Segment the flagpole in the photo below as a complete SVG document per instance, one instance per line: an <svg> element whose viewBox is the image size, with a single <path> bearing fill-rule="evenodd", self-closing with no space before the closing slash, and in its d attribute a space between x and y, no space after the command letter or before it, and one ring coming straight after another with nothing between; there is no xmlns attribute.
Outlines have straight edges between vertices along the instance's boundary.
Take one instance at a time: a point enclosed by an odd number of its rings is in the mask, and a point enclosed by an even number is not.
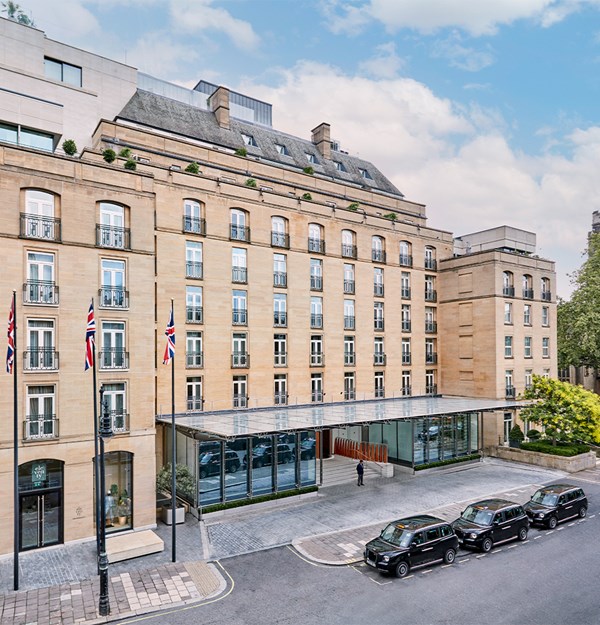
<svg viewBox="0 0 600 625"><path fill-rule="evenodd" d="M92 344L92 363L93 385L93 408L94 430L94 471L95 491L96 495L95 500L95 516L96 534L97 556L100 552L100 520L101 498L105 494L100 492L99 446L98 425L97 379L96 356L95 335ZM92 296L91 303L94 311L94 298Z"/></svg>
<svg viewBox="0 0 600 625"><path fill-rule="evenodd" d="M17 347L17 330L16 307L16 290L13 290L13 301L12 305L13 309L14 339L13 374L13 410L14 422L13 427L14 449L13 471L14 473L14 556L13 560L14 568L14 591L19 591L19 545L20 523L19 481L18 476L18 468L19 464L18 455L18 395L17 370L18 372Z"/></svg>
<svg viewBox="0 0 600 625"><path fill-rule="evenodd" d="M172 562L176 562L176 438L175 415L175 396L174 392L175 376L175 371L174 366L175 362L174 357L171 360L171 414L172 436L172 485L171 483L172 499L171 523L172 529ZM171 302L171 318L174 324L174 301L172 297Z"/></svg>

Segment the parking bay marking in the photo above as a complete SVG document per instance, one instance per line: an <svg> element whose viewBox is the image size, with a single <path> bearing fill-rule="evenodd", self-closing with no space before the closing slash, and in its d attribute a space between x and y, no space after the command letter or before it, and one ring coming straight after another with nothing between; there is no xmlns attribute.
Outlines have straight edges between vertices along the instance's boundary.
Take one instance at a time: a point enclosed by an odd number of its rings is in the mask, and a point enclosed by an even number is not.
<svg viewBox="0 0 600 625"><path fill-rule="evenodd" d="M463 563L468 561L471 559L469 558L465 558L461 560L459 560L459 563Z"/></svg>

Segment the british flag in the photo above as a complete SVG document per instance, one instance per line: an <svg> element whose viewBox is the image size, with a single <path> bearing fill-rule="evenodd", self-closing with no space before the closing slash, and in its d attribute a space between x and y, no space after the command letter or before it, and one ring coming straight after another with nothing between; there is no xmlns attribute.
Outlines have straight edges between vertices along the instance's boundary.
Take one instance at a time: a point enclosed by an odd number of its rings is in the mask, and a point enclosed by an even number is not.
<svg viewBox="0 0 600 625"><path fill-rule="evenodd" d="M92 299L88 312L86 334L85 340L86 344L85 367L86 372L94 363L94 354L95 340L96 326L95 321L93 300Z"/></svg>
<svg viewBox="0 0 600 625"><path fill-rule="evenodd" d="M168 365L171 361L175 354L175 330L173 312L173 308L171 308L170 317L165 332L166 337L167 335L167 342L164 355L163 362L164 365Z"/></svg>
<svg viewBox="0 0 600 625"><path fill-rule="evenodd" d="M8 330L7 334L8 338L8 344L6 364L7 372L11 375L13 369L15 349L15 299L13 295L8 321Z"/></svg>

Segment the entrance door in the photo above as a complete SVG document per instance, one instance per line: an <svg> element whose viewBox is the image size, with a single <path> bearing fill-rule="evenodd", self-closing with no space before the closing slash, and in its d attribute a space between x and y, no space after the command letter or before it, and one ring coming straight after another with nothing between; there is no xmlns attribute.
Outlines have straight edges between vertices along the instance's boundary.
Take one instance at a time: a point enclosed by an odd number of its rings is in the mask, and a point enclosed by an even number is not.
<svg viewBox="0 0 600 625"><path fill-rule="evenodd" d="M52 491L42 494L20 495L20 550L23 551L53 545L62 542L61 532L62 528L61 515L61 491Z"/></svg>

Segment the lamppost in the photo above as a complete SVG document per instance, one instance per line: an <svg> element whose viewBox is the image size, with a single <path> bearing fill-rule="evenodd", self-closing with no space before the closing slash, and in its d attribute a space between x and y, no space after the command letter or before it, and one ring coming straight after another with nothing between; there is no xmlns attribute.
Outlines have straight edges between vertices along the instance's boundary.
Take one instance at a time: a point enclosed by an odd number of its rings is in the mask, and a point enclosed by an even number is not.
<svg viewBox="0 0 600 625"><path fill-rule="evenodd" d="M101 415L99 431L100 457L100 500L101 504L100 525L100 547L98 557L98 567L100 580L99 615L106 616L110 614L110 608L108 586L108 560L106 552L106 503L105 496L106 492L105 479L105 464L104 447L105 439L109 439L113 436L112 423L108 407L108 401L104 399L104 387L101 385L100 392Z"/></svg>

